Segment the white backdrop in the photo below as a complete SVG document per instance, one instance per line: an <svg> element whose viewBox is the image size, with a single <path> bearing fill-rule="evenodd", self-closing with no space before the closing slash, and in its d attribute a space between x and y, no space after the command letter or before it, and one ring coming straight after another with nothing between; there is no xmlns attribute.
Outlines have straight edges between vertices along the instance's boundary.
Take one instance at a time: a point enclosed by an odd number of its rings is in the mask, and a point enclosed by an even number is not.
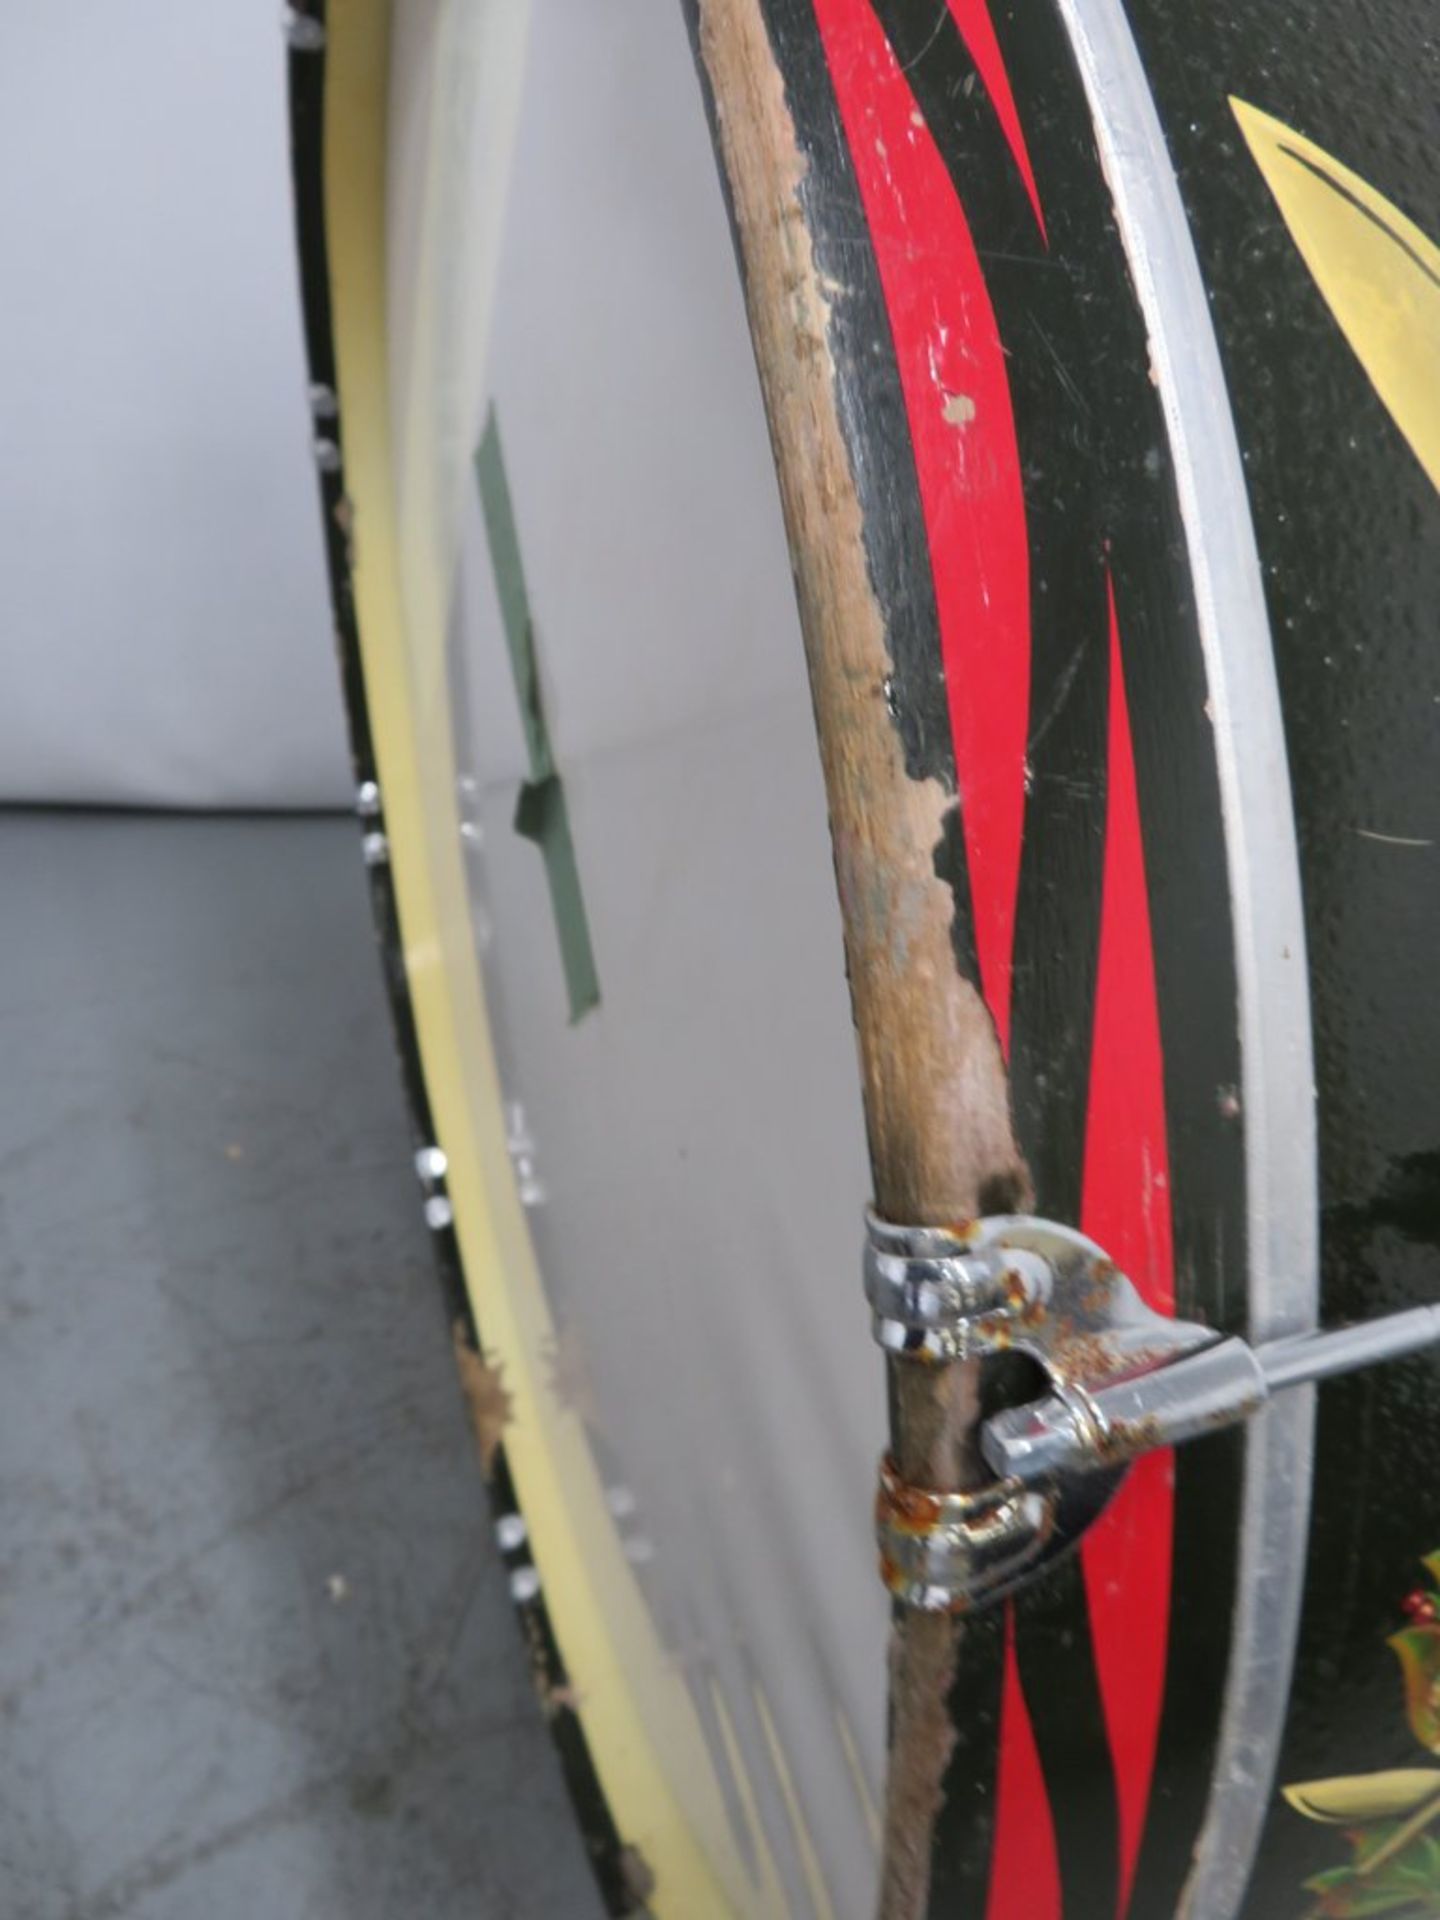
<svg viewBox="0 0 1440 1920"><path fill-rule="evenodd" d="M0 7L0 798L193 805L347 805L350 790L311 463L289 197L283 46L277 0L6 0Z"/></svg>

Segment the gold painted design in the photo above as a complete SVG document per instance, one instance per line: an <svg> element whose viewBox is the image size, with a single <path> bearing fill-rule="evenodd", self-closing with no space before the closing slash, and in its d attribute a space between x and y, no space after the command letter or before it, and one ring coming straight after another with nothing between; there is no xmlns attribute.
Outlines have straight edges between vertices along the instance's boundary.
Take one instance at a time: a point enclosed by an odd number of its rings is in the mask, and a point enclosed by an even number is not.
<svg viewBox="0 0 1440 1920"><path fill-rule="evenodd" d="M1365 1916L1391 1915L1398 1920L1435 1920L1440 1914L1440 1767L1413 1767L1288 1785L1281 1790L1292 1809L1310 1820L1344 1828L1352 1848L1351 1862L1313 1876L1304 1886L1318 1898L1309 1920L1361 1920ZM1423 1749L1440 1756L1440 1591L1440 1551L1422 1561L1431 1585L1417 1589L1403 1603L1409 1624L1387 1640L1402 1668L1410 1730Z"/></svg>
<svg viewBox="0 0 1440 1920"><path fill-rule="evenodd" d="M1231 105L1250 150L1323 297L1381 399L1433 483L1440 489L1440 249L1419 227L1364 180L1311 141L1260 109L1232 96Z"/></svg>

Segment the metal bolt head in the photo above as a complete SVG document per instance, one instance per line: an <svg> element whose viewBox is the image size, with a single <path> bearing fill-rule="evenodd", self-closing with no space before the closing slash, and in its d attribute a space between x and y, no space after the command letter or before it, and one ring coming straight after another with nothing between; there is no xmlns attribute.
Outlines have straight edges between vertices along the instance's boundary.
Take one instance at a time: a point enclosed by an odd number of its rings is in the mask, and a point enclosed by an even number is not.
<svg viewBox="0 0 1440 1920"><path fill-rule="evenodd" d="M443 1149L436 1145L428 1145L421 1148L415 1153L414 1162L417 1173L422 1180L429 1182L437 1182L445 1177L448 1167L448 1159Z"/></svg>
<svg viewBox="0 0 1440 1920"><path fill-rule="evenodd" d="M525 1604L537 1598L542 1588L538 1572L533 1566L523 1566L513 1570L510 1576L510 1590L512 1599L518 1604Z"/></svg>
<svg viewBox="0 0 1440 1920"><path fill-rule="evenodd" d="M325 45L325 29L320 21L293 8L286 8L282 15L282 31L287 44L295 52L314 52L322 50Z"/></svg>
<svg viewBox="0 0 1440 1920"><path fill-rule="evenodd" d="M524 1545L528 1538L528 1528L524 1517L518 1513L509 1513L501 1516L496 1522L495 1533L497 1544L503 1553L514 1552Z"/></svg>

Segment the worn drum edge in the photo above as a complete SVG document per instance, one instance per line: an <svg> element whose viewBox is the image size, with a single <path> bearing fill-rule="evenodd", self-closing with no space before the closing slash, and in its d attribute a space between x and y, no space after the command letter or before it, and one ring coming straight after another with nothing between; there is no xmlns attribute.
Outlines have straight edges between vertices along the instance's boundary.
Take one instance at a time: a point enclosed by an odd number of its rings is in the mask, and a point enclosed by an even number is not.
<svg viewBox="0 0 1440 1920"><path fill-rule="evenodd" d="M327 560L357 785L384 814L364 821L375 921L417 1144L443 1148L452 1218L434 1231L437 1256L464 1368L480 1364L476 1304L483 1303L484 1337L504 1351L514 1416L490 1463L489 1492L533 1671L604 1902L609 1912L721 1920L735 1911L672 1793L663 1761L637 1714L626 1669L588 1597L589 1558L572 1527L524 1363L525 1343L511 1326L507 1288L523 1268L532 1311L544 1306L505 1142L501 1100L477 982L456 983L443 968L445 893L417 744L421 728L403 640L405 617L390 456L393 430L387 362L387 128L392 8L388 0L314 0L290 16L290 108L303 305L312 392L327 410L316 426ZM485 1100L471 1100L457 1065L456 1024L490 1064ZM582 1699L568 1685L571 1667L583 1667L588 1683ZM479 1138L470 1109L478 1105L494 1120Z"/></svg>

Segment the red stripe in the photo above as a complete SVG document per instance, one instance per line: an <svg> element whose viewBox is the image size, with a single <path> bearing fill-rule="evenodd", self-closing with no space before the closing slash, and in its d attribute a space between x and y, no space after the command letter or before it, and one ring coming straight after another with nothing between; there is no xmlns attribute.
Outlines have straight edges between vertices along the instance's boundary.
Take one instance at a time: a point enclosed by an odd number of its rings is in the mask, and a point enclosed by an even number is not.
<svg viewBox="0 0 1440 1920"><path fill-rule="evenodd" d="M949 10L961 34L993 106L1027 190L1041 234L1048 239L1043 210L1020 119L986 0L948 0Z"/></svg>
<svg viewBox="0 0 1440 1920"><path fill-rule="evenodd" d="M1029 566L1024 497L1009 386L997 323L964 212L868 0L816 0L816 11L872 237L905 400L933 572L983 989L1004 1045L1008 1044L1013 933L1023 819L1029 692Z"/></svg>
<svg viewBox="0 0 1440 1920"><path fill-rule="evenodd" d="M999 1762L996 1784L996 1815L990 1882L985 1920L1060 1920L1061 1892L1054 1826L1032 1725L1019 1679L1015 1647L1013 1610L1007 1603Z"/></svg>
<svg viewBox="0 0 1440 1920"><path fill-rule="evenodd" d="M1134 761L1113 586L1109 591L1111 673L1105 866L1082 1206L1082 1229L1104 1246L1154 1309L1174 1314L1171 1202L1160 1031ZM1164 1686L1170 1597L1174 1456L1167 1451L1136 1463L1116 1500L1084 1544L1084 1560L1097 1668L1112 1746L1119 1802L1121 1864L1119 1918L1125 1920L1148 1805Z"/></svg>
<svg viewBox="0 0 1440 1920"><path fill-rule="evenodd" d="M874 246L907 411L933 575L963 820L982 988L1008 1052L1014 925L1023 820L1030 675L1030 583L1025 503L1009 384L996 319L963 208L868 0L815 0L816 12ZM1170 1308L1172 1293L1168 1175L1158 1021L1132 750L1112 597L1111 770L1091 1103L1088 1117L1082 1225L1111 1250L1153 1304ZM1148 1801L1163 1686L1170 1577L1171 1485L1168 1455L1136 1471L1084 1554L1097 1661L1120 1798L1122 1915L1127 1904ZM988 1920L1059 1920L1061 1892L1052 1818L1008 1625ZM1043 216L1019 117L984 0L947 0L995 108L1043 230Z"/></svg>

